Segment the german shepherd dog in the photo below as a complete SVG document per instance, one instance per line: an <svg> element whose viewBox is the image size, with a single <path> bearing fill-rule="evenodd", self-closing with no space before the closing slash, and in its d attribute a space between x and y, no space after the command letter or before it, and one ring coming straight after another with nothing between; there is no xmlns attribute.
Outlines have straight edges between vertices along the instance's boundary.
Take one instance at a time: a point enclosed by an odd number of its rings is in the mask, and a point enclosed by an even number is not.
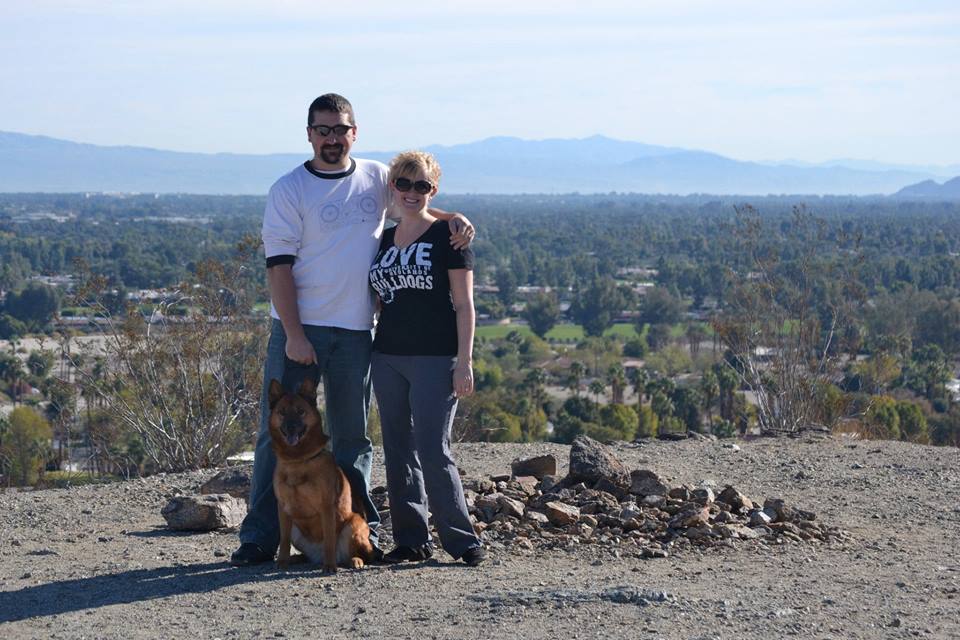
<svg viewBox="0 0 960 640"><path fill-rule="evenodd" d="M286 569L290 560L291 543L313 562L322 563L325 572L336 572L338 565L351 568L361 568L372 559L373 550L369 538L369 529L360 506L355 513L349 482L326 447L329 438L323 432L321 415L316 406L316 383L309 377L303 381L297 393L286 392L278 380L272 380L269 389L269 429L277 461L274 477L274 490L277 498L280 536L277 564L280 569Z"/></svg>

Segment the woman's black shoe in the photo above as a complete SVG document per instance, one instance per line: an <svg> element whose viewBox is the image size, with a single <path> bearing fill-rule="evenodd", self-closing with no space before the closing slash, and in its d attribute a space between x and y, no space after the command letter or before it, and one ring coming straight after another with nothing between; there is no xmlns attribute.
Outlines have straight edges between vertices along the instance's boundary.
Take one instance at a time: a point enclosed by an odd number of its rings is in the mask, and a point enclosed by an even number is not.
<svg viewBox="0 0 960 640"><path fill-rule="evenodd" d="M423 545L418 547L398 546L383 556L383 563L394 564L404 562L413 562L426 560L432 557L432 548L428 545Z"/></svg>
<svg viewBox="0 0 960 640"><path fill-rule="evenodd" d="M482 563L486 558L486 552L480 547L471 547L462 555L460 559L469 566L474 567Z"/></svg>

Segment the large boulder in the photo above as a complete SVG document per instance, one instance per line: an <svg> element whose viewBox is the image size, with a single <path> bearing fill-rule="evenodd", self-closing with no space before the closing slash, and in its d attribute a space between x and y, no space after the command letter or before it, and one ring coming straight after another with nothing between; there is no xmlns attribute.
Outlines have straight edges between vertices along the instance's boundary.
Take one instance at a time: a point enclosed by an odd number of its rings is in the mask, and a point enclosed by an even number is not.
<svg viewBox="0 0 960 640"><path fill-rule="evenodd" d="M567 483L571 485L580 482L592 485L602 480L606 480L618 487L627 488L630 484L630 474L627 469L606 446L586 436L580 435L573 441L570 453L570 462Z"/></svg>
<svg viewBox="0 0 960 640"><path fill-rule="evenodd" d="M222 470L201 486L200 491L201 495L220 494L227 494L248 502L249 499L253 469L252 465L243 465Z"/></svg>
<svg viewBox="0 0 960 640"><path fill-rule="evenodd" d="M174 530L205 531L239 526L246 514L247 508L244 501L227 494L176 496L165 505L161 512L169 528Z"/></svg>

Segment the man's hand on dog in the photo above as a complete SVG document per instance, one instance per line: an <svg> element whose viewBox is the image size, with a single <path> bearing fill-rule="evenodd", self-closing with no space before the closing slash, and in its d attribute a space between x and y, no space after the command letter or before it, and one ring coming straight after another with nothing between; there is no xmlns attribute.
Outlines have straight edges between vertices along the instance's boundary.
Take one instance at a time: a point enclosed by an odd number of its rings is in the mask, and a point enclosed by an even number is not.
<svg viewBox="0 0 960 640"><path fill-rule="evenodd" d="M316 364L317 360L315 352L309 340L303 335L287 338L285 350L286 355L289 360L305 365Z"/></svg>

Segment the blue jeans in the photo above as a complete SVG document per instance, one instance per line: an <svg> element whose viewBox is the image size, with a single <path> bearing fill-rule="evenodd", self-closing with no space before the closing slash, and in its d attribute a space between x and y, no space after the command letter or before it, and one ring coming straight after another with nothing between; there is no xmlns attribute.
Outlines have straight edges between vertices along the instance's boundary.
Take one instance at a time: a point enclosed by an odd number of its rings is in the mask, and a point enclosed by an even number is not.
<svg viewBox="0 0 960 640"><path fill-rule="evenodd" d="M316 352L318 367L285 366L285 349L286 337L281 323L274 319L269 340L264 371L260 424L256 446L249 509L240 528L239 536L242 543L255 543L268 552L275 551L279 543L277 504L273 488L273 476L277 461L271 445L268 423L269 413L268 390L271 379L282 381L286 389L296 391L306 374L318 376L323 380L325 394L325 428L330 437L334 457L348 479L354 496L363 504L370 529L370 541L376 545L380 516L369 495L369 485L372 457L372 444L367 435L367 421L370 399L370 362L372 338L371 331L304 325L305 334Z"/></svg>

